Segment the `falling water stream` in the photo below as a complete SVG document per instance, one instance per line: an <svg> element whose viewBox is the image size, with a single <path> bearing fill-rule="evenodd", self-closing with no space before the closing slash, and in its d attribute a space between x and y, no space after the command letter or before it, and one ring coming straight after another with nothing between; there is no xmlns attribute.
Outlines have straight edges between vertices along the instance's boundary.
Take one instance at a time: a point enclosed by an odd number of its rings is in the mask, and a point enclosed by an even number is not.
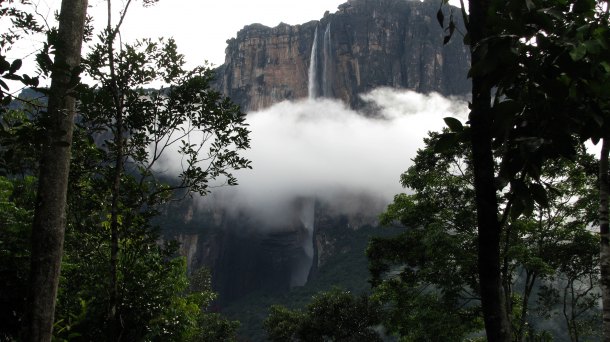
<svg viewBox="0 0 610 342"><path fill-rule="evenodd" d="M327 97L332 97L331 90L330 76L332 75L331 70L331 58L332 54L331 39L331 26L330 21L326 27L323 39L323 55L324 59L323 62L322 85L322 96Z"/></svg>
<svg viewBox="0 0 610 342"><path fill-rule="evenodd" d="M329 21L326 27L323 38L322 55L323 53L322 78L322 93L320 94L318 88L320 83L318 77L318 28L315 29L312 45L308 75L308 99L315 99L321 95L325 97L332 97L331 93L330 80L332 56L331 43L331 30ZM308 265L297 265L296 270L293 274L291 281L291 286L303 286L307 281L311 267L316 260L314 260L314 240L313 240L315 212L315 201L311 198L302 206L300 214L300 220L307 232L307 236L303 245L303 249L309 260Z"/></svg>
<svg viewBox="0 0 610 342"><path fill-rule="evenodd" d="M322 72L321 83L318 77L318 28L316 27L313 40L310 58L310 63L308 73L308 99L314 99L320 96L327 97L332 97L331 86L331 78L332 72L331 68L332 58L331 31L330 21L326 27L323 37L322 56ZM319 89L320 83L322 87L322 91L320 93Z"/></svg>
<svg viewBox="0 0 610 342"><path fill-rule="evenodd" d="M316 28L312 46L308 76L308 95L309 99L313 99L318 96L317 91L317 83L318 85L317 78L317 40L318 30L316 26Z"/></svg>
<svg viewBox="0 0 610 342"><path fill-rule="evenodd" d="M317 262L314 258L314 239L313 232L314 234L315 211L315 199L307 199L302 203L299 214L299 218L301 223L305 229L306 233L306 237L303 241L302 248L307 258L298 263L293 270L291 278L291 287L298 286L304 286L307 282L313 263Z"/></svg>

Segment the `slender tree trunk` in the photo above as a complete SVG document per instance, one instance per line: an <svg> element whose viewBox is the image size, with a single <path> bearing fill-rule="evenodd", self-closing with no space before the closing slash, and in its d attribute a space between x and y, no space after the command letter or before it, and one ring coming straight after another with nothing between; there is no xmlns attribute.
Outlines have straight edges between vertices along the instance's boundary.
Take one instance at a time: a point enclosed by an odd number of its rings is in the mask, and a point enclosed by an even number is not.
<svg viewBox="0 0 610 342"><path fill-rule="evenodd" d="M111 194L111 240L110 263L110 304L108 316L110 327L110 331L108 335L108 340L116 342L121 340L123 329L120 315L118 311L119 303L118 266L120 247L120 226L119 219L120 211L121 179L124 173L124 169L125 149L126 141L124 137L124 107L123 90L124 84L121 84L116 72L115 49L115 40L125 17L132 0L125 0L117 25L113 28L112 19L112 0L107 0L107 26L108 36L106 44L109 65L110 77L109 83L110 91L112 95L114 107L114 139L115 151L114 160L115 164Z"/></svg>
<svg viewBox="0 0 610 342"><path fill-rule="evenodd" d="M491 96L491 86L484 75L472 75L472 104L470 113L472 154L475 188L475 198L477 209L478 239L478 266L482 306L487 338L490 342L511 340L510 327L507 314L500 267L500 245L501 229L498 217L498 207L494 179L495 171L491 143L491 127L492 121L490 108ZM469 25L468 29L471 40L472 65L479 63L484 56L480 56L477 50L480 44L488 35L488 19L490 4L489 0L472 0L469 2L470 12Z"/></svg>
<svg viewBox="0 0 610 342"><path fill-rule="evenodd" d="M122 112L118 112L116 118L117 132L115 138L115 146L117 150L115 158L115 169L112 190L111 219L111 252L110 263L111 267L110 310L110 326L111 332L109 337L111 341L119 341L122 329L119 316L117 311L119 299L118 288L118 265L119 243L119 222L118 218L119 214L120 190L121 178L123 170L123 161Z"/></svg>
<svg viewBox="0 0 610 342"><path fill-rule="evenodd" d="M609 218L609 206L608 202L610 193L610 188L608 175L609 169L609 158L610 142L607 137L602 140L602 146L599 164L599 188L600 204L599 211L600 233L600 259L601 279L603 318L603 340L607 342L610 341L610 271Z"/></svg>
<svg viewBox="0 0 610 342"><path fill-rule="evenodd" d="M529 299L537 278L537 273L535 272L526 271L526 278L524 287L524 291L522 300L521 315L515 340L518 341L525 341L525 329L527 321L528 312L529 304Z"/></svg>
<svg viewBox="0 0 610 342"><path fill-rule="evenodd" d="M111 0L107 0L107 12L108 17L107 28L109 34L107 44L107 49L110 73L110 85L113 99L115 114L114 130L115 165L111 193L111 212L110 225L111 235L110 268L110 301L109 316L110 332L108 336L109 341L116 342L121 340L122 330L122 326L120 316L118 312L119 300L118 272L119 246L120 235L119 228L120 194L121 180L124 170L123 106L123 100L118 79L117 81L114 51L114 41L131 0L129 0L123 11L120 21L116 28L112 28L112 9Z"/></svg>
<svg viewBox="0 0 610 342"><path fill-rule="evenodd" d="M75 99L71 93L75 78L73 72L80 63L80 59L87 5L87 0L62 0L59 28L47 113L43 118L46 131L45 141L42 147L41 154L38 190L32 232L32 248L30 277L28 293L28 308L26 341L51 341L55 306L64 241L66 218L66 202L75 107Z"/></svg>

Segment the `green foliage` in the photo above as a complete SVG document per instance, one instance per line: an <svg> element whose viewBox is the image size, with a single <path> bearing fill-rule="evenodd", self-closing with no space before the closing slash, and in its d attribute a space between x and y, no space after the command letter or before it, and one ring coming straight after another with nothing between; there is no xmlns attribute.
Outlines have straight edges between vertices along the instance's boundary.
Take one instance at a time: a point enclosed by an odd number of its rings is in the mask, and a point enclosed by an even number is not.
<svg viewBox="0 0 610 342"><path fill-rule="evenodd" d="M8 109L0 115L0 123L2 127L0 129L0 174L5 176L10 175L18 175L22 177L33 173L37 168L39 152L39 144L36 137L40 136L39 131L40 128L35 120L30 119L30 116L35 117L36 112L32 110L33 113L29 113L30 108L25 108L25 110L19 109Z"/></svg>
<svg viewBox="0 0 610 342"><path fill-rule="evenodd" d="M13 99L8 85L6 81L18 81L25 86L37 87L39 83L39 77L18 73L23 65L22 59L18 58L11 61L8 57L8 53L16 42L24 36L40 33L43 33L45 29L41 23L39 23L34 14L29 12L22 6L15 6L14 0L3 0L0 10L0 19L4 24L2 33L0 33L0 98L1 110L8 106ZM19 3L28 5L31 3L27 0L21 0ZM39 55L46 55L48 59L48 50L43 50ZM7 21L11 22L8 25Z"/></svg>
<svg viewBox="0 0 610 342"><path fill-rule="evenodd" d="M109 313L112 305L110 259L112 252L111 230L113 219L117 220L118 240L116 286L119 298L116 310L120 323L120 338L127 341L231 341L238 325L207 309L215 296L210 287L209 273L201 272L194 281L199 285L189 288L184 259L176 257L177 246L171 242L161 243L156 227L150 223L162 205L175 198L175 190L181 196L190 192L208 193L212 185L237 183L231 170L250 167L249 161L240 156L240 152L250 146L244 114L231 102L209 88L213 75L209 68L201 67L191 71L183 70L184 61L172 39L156 41L144 40L131 45L127 44L111 52L115 67L111 72L106 40L95 45L85 61L84 70L97 84L91 86L77 85L78 79L74 79L75 89L80 101L79 114L74 134L70 175L65 249L55 318L54 339L60 341L107 341L112 324ZM29 230L35 195L31 175L37 172L38 143L42 125L35 116L3 108L0 136L0 169L6 176L0 184L4 197L0 198L3 221L0 233L0 249L2 285L2 332L8 338L16 338L22 317L29 261ZM53 48L55 30L48 32L49 41L37 59L41 74L49 73L54 68L48 54ZM161 175L171 161L162 158L172 153L183 162L181 174ZM0 78L15 74L20 66L19 60L5 66L2 49L0 53ZM167 83L167 88L145 92L141 86L160 80ZM121 180L117 190L113 186L114 177L118 173ZM123 122L117 125L116 113L121 113ZM124 162L117 171L117 158ZM111 204L116 197L116 208ZM103 33L101 39L110 38Z"/></svg>
<svg viewBox="0 0 610 342"><path fill-rule="evenodd" d="M370 259L370 269L375 289L374 296L388 305L388 315L385 323L389 330L406 340L434 340L434 336L446 336L445 340L460 340L482 328L476 253L477 236L472 175L468 144L449 145L441 151L436 148L441 135L432 132L426 140L426 148L419 150L412 166L401 177L402 185L412 190L413 194L399 194L380 217L381 223L386 225L399 224L407 228L401 235L391 238L372 238L367 253ZM502 249L504 288L516 338L535 335L528 314L533 309L532 305L538 286L542 289L559 286L574 290L572 298L565 292L553 292L553 305L539 305L536 309L548 317L560 314L558 303L565 304L564 311L577 312L581 315L565 315L566 328L580 327L587 317L596 316L598 257L595 236L588 228L595 218L595 174L591 172L594 160L581 149L577 162L558 160L545 166L541 171L536 186L544 187L544 201L539 199L523 204L532 208L519 211L519 215L509 215L516 202L526 197L514 195L517 188L527 186L525 179L520 184L512 183L510 190L498 198L505 212L501 217L503 226Z"/></svg>
<svg viewBox="0 0 610 342"><path fill-rule="evenodd" d="M189 340L195 342L207 342L224 341L231 342L236 341L236 336L240 323L237 321L232 321L227 319L218 313L205 313L200 315L197 321L197 330Z"/></svg>
<svg viewBox="0 0 610 342"><path fill-rule="evenodd" d="M609 12L603 8L603 1L527 0L524 7L523 1L501 1L491 2L490 21L486 39L471 48L478 61L470 70L469 76L484 79L488 87L495 89L489 116L492 122L490 131L496 156L502 160L496 174L498 190L502 190L510 184L511 190L518 199L514 203L512 215L528 214L534 200L544 206L546 189L533 185L538 181L542 168L550 161L560 158L575 159L578 153L578 144L589 139L596 143L608 132L607 124L610 112L610 89L606 86L610 80L610 35ZM470 126L461 127L454 119L446 123L451 130L439 139L438 149L457 144L462 131L469 132ZM526 184L522 183L525 178L531 180Z"/></svg>
<svg viewBox="0 0 610 342"><path fill-rule="evenodd" d="M272 306L269 317L264 322L270 341L383 341L374 329L381 321L380 307L379 303L365 296L356 297L348 292L336 288L330 291L319 293L314 296L304 312L299 310L290 310L281 306Z"/></svg>
<svg viewBox="0 0 610 342"><path fill-rule="evenodd" d="M250 146L245 116L234 104L209 88L213 76L210 68L202 67L189 71L183 70L184 60L172 39L155 41L148 39L115 47L116 31L105 30L83 62L85 72L97 83L93 86L79 85L80 111L74 142L74 151L70 179L69 204L69 224L57 317L70 327L60 338L68 339L71 334L78 333L78 340L96 341L111 336L125 340L208 341L218 338L230 340L237 328L236 324L205 310L214 297L209 285L209 274L200 274L196 286L189 290L184 261L176 256L177 246L170 242L161 245L157 227L150 223L163 205L176 198L193 192L207 194L213 183L237 184L232 170L250 167L250 162L238 154ZM169 87L157 90L142 90L143 86L155 81L163 81ZM168 167L177 170L175 174L163 175ZM72 319L79 312L78 319Z"/></svg>
<svg viewBox="0 0 610 342"><path fill-rule="evenodd" d="M512 258L526 267L526 284L533 284L538 277L548 277L554 272L574 273L556 268L556 264L540 256L546 248L539 246L555 241L558 245L560 263L574 262L560 252L565 247L560 235L566 235L557 224L557 220L566 222L565 227L571 227L570 216L555 215L566 208L552 207L564 200L563 194L557 198L555 189L544 180L546 168L565 159L578 160L583 155L580 143L590 139L595 143L609 137L610 91L607 85L610 80L608 61L610 57L610 14L607 1L528 0L524 1L478 1L470 3L469 33L464 40L470 44L473 63L469 75L473 80L473 105L468 128L476 151L473 161L477 166L476 184L479 215L480 267L481 286L491 292L485 291L487 333L489 338L507 340L507 336L500 336L508 327L498 306L500 289L494 275L498 274L498 228L491 212L500 216L505 241L502 273L505 293L510 293ZM443 135L436 149L440 152L460 141L452 123L446 122L452 131ZM576 301L596 297L591 291L598 279L594 277L584 286L578 286ZM516 319L521 327L516 328L516 339L523 338L523 324L529 297L525 294L523 309ZM576 315L564 314L571 340L579 340L579 334L570 328L576 326ZM595 222L581 215L576 220L579 233ZM497 192L509 194L500 208L490 199ZM492 153L497 159L497 170L490 169ZM540 234L548 233L548 227L553 227L554 237L547 238ZM514 248L521 239L527 241L526 248ZM590 252L581 256L590 266ZM495 178L495 189L492 190L491 177ZM507 296L506 300L510 307L512 298ZM580 273L578 279L590 277ZM482 210L487 203L493 208ZM482 196L484 192L488 195L485 201ZM572 301L573 308L580 305ZM538 249L530 249L538 243Z"/></svg>
<svg viewBox="0 0 610 342"><path fill-rule="evenodd" d="M446 295L437 292L433 286L417 288L410 286L408 282L395 279L385 281L376 288L373 297L382 303L390 303L385 307L383 323L388 332L399 337L400 341L462 341L471 333L482 329L483 323L480 317L480 309L475 305L469 305L469 300Z"/></svg>
<svg viewBox="0 0 610 342"><path fill-rule="evenodd" d="M150 225L150 220L158 214L152 207L138 209L141 198L142 185L131 175L124 175L122 179L121 211L119 216L121 237L119 241L118 285L119 301L117 311L123 325L122 335L126 340L209 341L215 336L233 336L237 327L236 323L227 321L217 314L205 311L215 296L211 290L209 273L202 271L194 274L191 285L186 276L186 265L184 259L176 257L177 245L171 242L160 245L156 227ZM85 159L75 162L71 180L69 224L57 312L57 320L64 323L65 329L57 332L56 337L70 340L70 335L77 340L95 341L105 339L110 325L108 318L109 297L108 292L109 283L108 260L111 246L108 237L110 226L108 210L109 189L107 177L94 176L99 169L99 158L105 156L88 137L77 142L76 157Z"/></svg>
<svg viewBox="0 0 610 342"><path fill-rule="evenodd" d="M105 37L86 58L86 70L100 85L95 87L82 87L81 94L82 126L93 135L99 135L107 150L106 163L112 164L113 156L117 155L115 138L119 132L129 132L128 136L123 139L122 155L131 161L133 170L138 176L140 183L148 182L144 200L154 203L172 191L179 189L205 194L209 192L211 181L218 180L232 186L238 182L230 171L250 167L250 162L238 154L250 146L245 116L237 106L209 87L214 75L208 67L198 67L191 71L183 70L183 56L179 54L173 40L141 40L132 45L127 44L113 57L117 64L117 73L121 76L114 79L107 69L102 66L109 64ZM179 182L163 185L154 181L160 172L166 172L169 164L178 174ZM170 85L165 89L145 91L137 88L154 81L162 81ZM123 118L121 126L117 124L116 116L120 113ZM117 99L116 92L123 95Z"/></svg>
<svg viewBox="0 0 610 342"><path fill-rule="evenodd" d="M36 185L36 179L30 176L23 178L12 178L0 177L0 280L0 308L0 339L5 340L17 339L22 325L27 295L25 286L29 275L29 258L31 221L33 217L33 207Z"/></svg>

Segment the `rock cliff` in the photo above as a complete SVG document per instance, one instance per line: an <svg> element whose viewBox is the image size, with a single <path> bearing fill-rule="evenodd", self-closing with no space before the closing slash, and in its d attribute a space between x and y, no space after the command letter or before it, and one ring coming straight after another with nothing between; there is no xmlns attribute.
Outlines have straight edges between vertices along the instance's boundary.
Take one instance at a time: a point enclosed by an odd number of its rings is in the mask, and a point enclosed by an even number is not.
<svg viewBox="0 0 610 342"><path fill-rule="evenodd" d="M350 233L366 226L376 225L376 215L381 209L382 204L363 197L357 201L366 204L367 210L358 210L358 213L346 213L338 211L332 205L310 198L296 197L282 214L282 219L272 224L264 218L248 212L230 211L214 203L200 204L191 201L168 207L163 216L164 221L158 222L164 229L164 239L175 240L180 243L179 254L186 258L188 270L192 271L205 267L211 270L213 287L219 294L218 304L223 306L251 293L283 293L295 287L303 286L317 276L318 270L324 267L333 256L346 252L351 246L342 242Z"/></svg>
<svg viewBox="0 0 610 342"><path fill-rule="evenodd" d="M225 64L217 70L217 87L246 111L255 111L287 99L326 97L339 98L353 107L359 107L364 104L358 95L380 86L410 89L425 93L434 91L447 95L465 95L471 88L466 76L469 65L468 54L458 33L449 44L443 46L443 31L435 19L440 3L430 0L424 2L404 0L350 0L333 13L325 13L322 19L295 26L284 24L271 28L256 24L247 26L228 42ZM281 293L312 282L342 255L348 255L354 247L368 238L357 234L364 227L375 227L377 215L386 205L366 196L350 194L342 206L351 210L337 209L337 203L323 203L318 199L296 195L284 209L278 209L274 216L282 217L280 226L272 225L252 213L229 210L218 203L180 205L167 210L160 225L164 228L165 238L178 240L190 270L205 267L211 268L213 285L220 295L219 305L227 305L251 293ZM356 244L349 238L355 236L362 240ZM364 258L362 249L354 252Z"/></svg>
<svg viewBox="0 0 610 342"><path fill-rule="evenodd" d="M355 108L363 104L357 95L381 86L405 88L425 93L434 91L446 95L465 95L470 89L470 84L465 76L469 67L469 54L458 33L448 45L443 45L443 30L437 22L438 1L384 0L351 0L338 7L337 13L325 13L322 19L294 26L282 24L272 28L257 24L246 26L227 42L225 63L217 69L217 88L241 107L246 112L261 109L283 100L320 96L338 98ZM459 20L459 10L453 7L454 19Z"/></svg>

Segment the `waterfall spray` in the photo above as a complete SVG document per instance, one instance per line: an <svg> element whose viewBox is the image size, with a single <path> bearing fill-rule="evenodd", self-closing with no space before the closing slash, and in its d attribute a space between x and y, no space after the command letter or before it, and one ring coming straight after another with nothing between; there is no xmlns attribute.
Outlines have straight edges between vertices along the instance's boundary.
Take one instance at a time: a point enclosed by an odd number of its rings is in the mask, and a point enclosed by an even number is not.
<svg viewBox="0 0 610 342"><path fill-rule="evenodd" d="M326 27L323 39L323 54L324 58L323 62L322 85L322 95L325 97L332 97L331 90L331 83L330 76L332 75L331 68L332 57L331 34L331 26L330 21Z"/></svg>
<svg viewBox="0 0 610 342"><path fill-rule="evenodd" d="M309 70L308 79L308 96L311 100L318 96L317 92L318 90L316 74L317 74L317 38L318 30L316 26L311 53Z"/></svg>

